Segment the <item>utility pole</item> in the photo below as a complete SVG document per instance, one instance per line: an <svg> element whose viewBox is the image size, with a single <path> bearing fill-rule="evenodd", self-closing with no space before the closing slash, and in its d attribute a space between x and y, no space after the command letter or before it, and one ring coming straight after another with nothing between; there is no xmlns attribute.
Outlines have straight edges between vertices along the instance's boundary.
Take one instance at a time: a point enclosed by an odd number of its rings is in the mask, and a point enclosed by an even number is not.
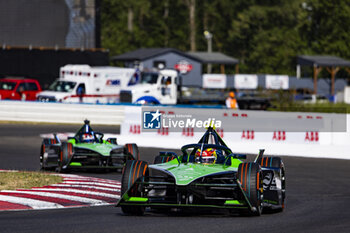
<svg viewBox="0 0 350 233"><path fill-rule="evenodd" d="M207 51L208 53L212 53L212 39L213 35L208 31L204 31L204 35L207 40ZM207 64L207 73L210 74L211 72L211 68L212 68L211 64Z"/></svg>
<svg viewBox="0 0 350 233"><path fill-rule="evenodd" d="M190 29L190 43L191 51L196 51L196 37L195 39L196 34L196 30L195 15L196 0L184 0L185 2L185 3L189 9L189 13Z"/></svg>

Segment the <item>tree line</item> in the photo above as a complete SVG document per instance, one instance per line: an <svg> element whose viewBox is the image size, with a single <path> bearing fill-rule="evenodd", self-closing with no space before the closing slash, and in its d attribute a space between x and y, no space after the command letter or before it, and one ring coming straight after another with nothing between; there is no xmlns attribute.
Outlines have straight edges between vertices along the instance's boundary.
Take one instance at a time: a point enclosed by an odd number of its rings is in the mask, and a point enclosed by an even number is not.
<svg viewBox="0 0 350 233"><path fill-rule="evenodd" d="M313 55L317 54L338 56L350 60L350 0L233 0L123 0L102 0L101 9L101 36L102 46L109 49L112 56L143 47L170 47L185 51L207 51L207 43L203 33L206 29L213 35L212 42L213 50L240 59L240 73L263 73L295 75L296 56L303 54ZM345 71L339 75L347 75Z"/></svg>

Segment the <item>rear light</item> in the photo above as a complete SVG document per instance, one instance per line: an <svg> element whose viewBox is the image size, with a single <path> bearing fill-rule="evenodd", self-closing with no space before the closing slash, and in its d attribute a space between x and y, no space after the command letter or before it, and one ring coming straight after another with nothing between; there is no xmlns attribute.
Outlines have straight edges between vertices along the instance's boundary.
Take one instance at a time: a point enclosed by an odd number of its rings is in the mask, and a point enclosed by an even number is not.
<svg viewBox="0 0 350 233"><path fill-rule="evenodd" d="M79 76L83 75L82 74L82 72L79 72Z"/></svg>
<svg viewBox="0 0 350 233"><path fill-rule="evenodd" d="M90 76L92 74L88 73L87 72L87 76Z"/></svg>
<svg viewBox="0 0 350 233"><path fill-rule="evenodd" d="M73 75L73 71L72 72L71 70L70 75Z"/></svg>
<svg viewBox="0 0 350 233"><path fill-rule="evenodd" d="M94 74L95 79L98 75L96 74Z"/></svg>

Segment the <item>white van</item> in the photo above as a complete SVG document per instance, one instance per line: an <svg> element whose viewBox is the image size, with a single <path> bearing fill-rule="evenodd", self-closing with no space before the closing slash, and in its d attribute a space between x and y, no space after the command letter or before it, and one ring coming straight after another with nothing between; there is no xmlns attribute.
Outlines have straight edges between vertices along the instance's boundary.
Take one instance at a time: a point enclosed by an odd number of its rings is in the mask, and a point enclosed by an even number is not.
<svg viewBox="0 0 350 233"><path fill-rule="evenodd" d="M52 102L95 103L119 103L119 98L120 90L129 86L137 84L140 74L138 70L133 68L105 67L91 67L88 65L67 65L60 68L60 77L46 90L37 94L37 100L47 102Z"/></svg>

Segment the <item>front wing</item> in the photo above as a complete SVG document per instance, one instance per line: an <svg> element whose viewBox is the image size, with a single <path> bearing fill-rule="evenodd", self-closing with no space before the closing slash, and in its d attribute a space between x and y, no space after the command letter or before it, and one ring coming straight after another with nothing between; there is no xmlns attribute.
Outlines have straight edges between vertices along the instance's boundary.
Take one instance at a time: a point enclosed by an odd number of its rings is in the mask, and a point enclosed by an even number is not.
<svg viewBox="0 0 350 233"><path fill-rule="evenodd" d="M252 206L242 188L239 180L230 178L233 182L230 184L225 184L217 182L213 183L213 179L211 183L192 182L190 185L182 186L176 185L173 180L168 180L163 177L156 177L141 177L124 193L118 202L116 206L142 206L149 207L182 208L203 208L226 209L247 209L254 212L255 208Z"/></svg>
<svg viewBox="0 0 350 233"><path fill-rule="evenodd" d="M108 156L104 156L94 151L75 147L73 154L68 157L66 162L62 166L63 169L122 169L127 159L132 159L132 156L121 151L116 152L112 153ZM61 152L61 146L58 144L48 146L42 156L44 157L43 162L45 168L55 168L60 166L63 160Z"/></svg>

